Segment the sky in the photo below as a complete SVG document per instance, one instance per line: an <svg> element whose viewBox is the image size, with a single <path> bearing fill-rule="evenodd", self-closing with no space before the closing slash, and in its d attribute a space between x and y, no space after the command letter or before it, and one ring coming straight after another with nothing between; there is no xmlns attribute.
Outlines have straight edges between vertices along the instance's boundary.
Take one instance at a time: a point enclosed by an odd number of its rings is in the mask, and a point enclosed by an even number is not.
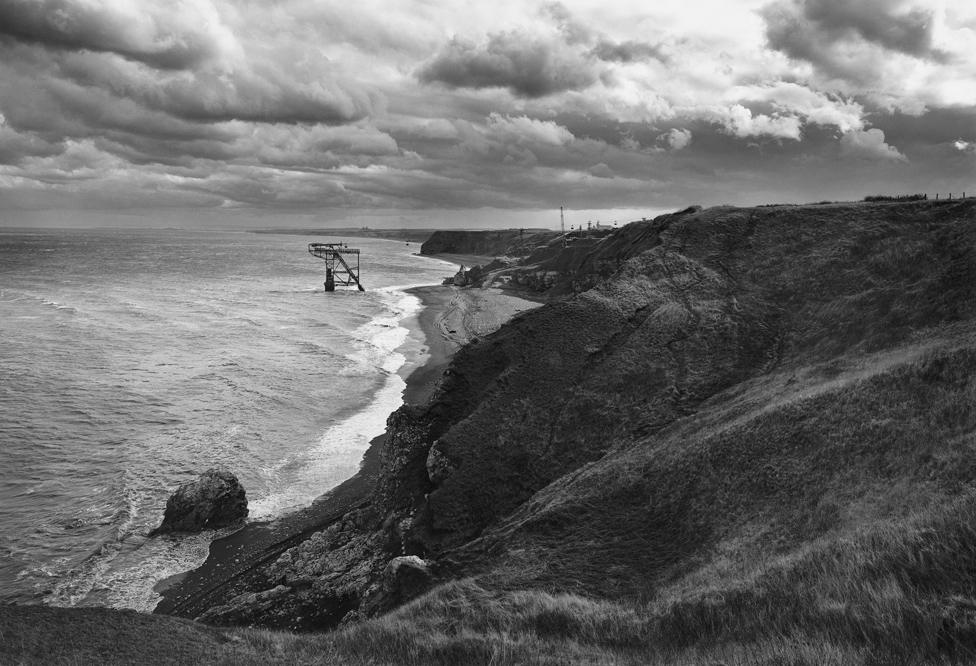
<svg viewBox="0 0 976 666"><path fill-rule="evenodd" d="M622 222L690 206L859 199L870 194L976 192L976 3L971 0L592 0L459 2L448 0L0 0L0 225L317 226L421 227L559 226L559 206L565 206L567 227L591 221Z"/></svg>

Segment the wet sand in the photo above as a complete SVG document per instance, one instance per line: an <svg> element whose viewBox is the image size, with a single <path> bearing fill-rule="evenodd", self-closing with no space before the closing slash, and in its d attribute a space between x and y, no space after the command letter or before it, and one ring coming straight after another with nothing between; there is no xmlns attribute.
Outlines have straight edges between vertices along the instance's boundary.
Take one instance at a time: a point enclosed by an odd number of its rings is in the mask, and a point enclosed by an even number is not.
<svg viewBox="0 0 976 666"><path fill-rule="evenodd" d="M461 346L495 331L504 323L520 312L537 307L540 303L524 299L510 292L499 289L461 288L450 286L427 286L409 289L408 292L420 298L424 306L419 316L419 323L427 341L429 358L406 379L407 387L404 393L404 403L409 404L422 404L429 399L455 351Z"/></svg>
<svg viewBox="0 0 976 666"><path fill-rule="evenodd" d="M324 528L349 511L366 504L380 472L381 453L387 438L385 434L372 440L357 474L317 499L311 506L269 522L250 523L237 532L211 543L208 559L197 569L162 580L155 588L163 597L154 612L195 618L210 607L221 604L240 593L248 590L250 583L261 583L260 568L313 533ZM426 286L408 290L422 300L423 307L418 316L418 323L425 336L428 359L407 376L403 397L405 404L420 405L428 401L455 351L464 343L492 332L516 313L540 305L496 289L462 289L451 286Z"/></svg>

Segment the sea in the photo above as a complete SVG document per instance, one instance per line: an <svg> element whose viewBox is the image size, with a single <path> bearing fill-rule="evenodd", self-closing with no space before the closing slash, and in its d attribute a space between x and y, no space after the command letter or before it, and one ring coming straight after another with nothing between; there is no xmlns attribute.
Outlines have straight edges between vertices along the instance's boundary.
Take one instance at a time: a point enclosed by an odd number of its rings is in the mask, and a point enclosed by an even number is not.
<svg viewBox="0 0 976 666"><path fill-rule="evenodd" d="M306 505L356 472L370 440L384 431L386 417L401 404L405 376L425 359L426 346L416 320L421 302L404 288L441 282L456 267L418 254L419 244L388 240L221 231L0 229L0 603L30 603L63 606L106 606L151 611L159 599L156 582L202 564L211 541L233 529L188 536L146 536L160 523L167 498L180 485L214 466L234 472L247 492L251 521L271 519ZM361 279L367 291L341 287L331 293L324 292L325 263L307 253L307 242L343 242L360 249Z"/></svg>

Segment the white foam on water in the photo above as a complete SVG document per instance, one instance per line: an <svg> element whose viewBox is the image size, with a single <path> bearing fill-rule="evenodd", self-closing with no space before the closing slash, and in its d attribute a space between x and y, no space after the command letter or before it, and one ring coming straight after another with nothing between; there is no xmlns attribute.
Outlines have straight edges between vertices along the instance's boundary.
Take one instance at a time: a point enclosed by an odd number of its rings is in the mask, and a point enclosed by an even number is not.
<svg viewBox="0 0 976 666"><path fill-rule="evenodd" d="M357 472L371 440L385 431L387 417L402 404L405 374L423 358L423 338L415 324L421 300L403 292L411 286L428 286L440 278L436 267L452 262L417 256L431 268L417 270L411 259L409 278L394 260L391 269L378 274L377 280L419 281L417 285L382 287L363 294L365 310L352 309L342 322L354 327L379 309L380 315L356 328L351 348L347 329L324 328L323 349L331 349L334 340L337 365L353 366L344 382L359 382L347 401L323 406L318 416L301 422L305 434L309 424L314 433L289 441L290 460L275 461L274 430L256 439L268 442L269 456L251 461L263 482L251 497L251 519L269 519L306 505ZM206 448L212 437L209 427L197 427L195 411L186 414L184 429L176 404L165 403L166 413L160 416L164 437L151 439L152 446L174 439L174 446L186 448L186 459L173 459L177 469L140 466L141 455L119 458L132 477L116 492L117 506L79 516L66 512L79 526L54 524L52 534L66 544L81 544L84 548L32 559L25 550L25 569L17 574L25 589L35 581L35 598L47 604L112 606L151 611L160 598L153 588L161 579L193 569L205 561L212 541L232 531L148 538L144 535L158 522L169 479L194 459L198 448ZM146 297L140 283L91 298L81 290L92 276L102 279L100 270L80 271L58 292L37 288L28 293L6 287L0 291L0 301L19 314L18 301L33 302L29 315L37 314L41 305L52 314L86 314L84 323L73 317L55 316L52 321L68 321L102 335L95 340L113 340L150 330L155 321L164 321L175 341L194 341L217 320L220 325L243 318L224 318L227 311L237 312L234 296L205 300L200 313L185 304L197 287L178 292L179 280L167 292L154 288ZM211 368L199 359L185 368L169 358L182 350L161 345L136 363L124 357L117 368L99 357L75 369L80 373L136 372L132 383L105 384L105 389L119 392L110 409L94 410L83 400L85 423L95 428L125 412L148 404L142 395L156 378L166 386L196 379L194 374ZM286 285L277 293L318 294L322 287L303 288L305 275L282 266L289 279L275 277L274 284ZM276 315L264 313L255 323L299 329L299 338L307 334L309 316L281 322ZM112 447L145 439L104 428ZM233 395L249 390L248 372L233 374ZM160 378L144 375L161 366L174 366L173 374ZM205 274L201 284L227 285L224 276ZM311 308L300 298L281 307L284 311L296 303ZM212 428L225 427L228 419L215 419ZM158 421L146 421L151 431ZM122 395L129 389L136 397ZM52 345L62 338L51 336ZM263 369L255 362L255 374ZM120 323L119 311L127 317Z"/></svg>
<svg viewBox="0 0 976 666"><path fill-rule="evenodd" d="M355 474L372 439L384 433L388 415L401 405L405 382L397 372L408 360L401 350L412 331L402 323L420 311L421 303L418 298L404 292L406 286L375 289L386 311L354 331L359 348L346 357L351 361L365 367L367 373L379 373L383 383L368 406L331 426L301 458L283 461L276 469L261 470L278 490L249 502L249 520L268 520L309 505L317 498ZM105 544L77 570L57 584L45 602L57 605L104 605L150 612L162 597L153 589L159 580L196 568L207 559L211 541L231 533L233 529L189 535L146 538L132 528L141 502L129 497L128 515L118 530L118 540Z"/></svg>
<svg viewBox="0 0 976 666"><path fill-rule="evenodd" d="M151 613L162 597L153 588L160 580L191 570L201 565L207 558L211 542L233 533L238 528L232 527L216 531L205 531L195 535L164 536L148 539L121 553L103 567L87 594L83 605L102 605L117 608L128 608Z"/></svg>
<svg viewBox="0 0 976 666"><path fill-rule="evenodd" d="M360 327L353 334L359 341L357 350L346 357L366 372L380 372L385 379L368 406L330 427L298 461L286 461L281 467L301 466L293 478L289 479L281 489L249 503L251 519L265 520L277 517L289 511L310 505L315 499L354 475L359 469L362 458L372 439L384 433L388 415L401 406L405 382L397 372L408 360L401 350L411 331L401 324L421 308L420 299L404 292L410 286L395 286L376 290L388 311Z"/></svg>

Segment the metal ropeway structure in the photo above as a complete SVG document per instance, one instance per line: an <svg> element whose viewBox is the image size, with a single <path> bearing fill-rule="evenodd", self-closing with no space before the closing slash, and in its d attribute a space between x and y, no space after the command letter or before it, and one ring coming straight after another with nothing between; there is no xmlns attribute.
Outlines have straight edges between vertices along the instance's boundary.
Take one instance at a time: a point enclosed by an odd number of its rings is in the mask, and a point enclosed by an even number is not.
<svg viewBox="0 0 976 666"><path fill-rule="evenodd" d="M308 252L312 255L325 261L326 269L325 291L330 292L335 291L336 284L347 286L356 285L359 291L366 291L359 280L360 270L359 258L361 250L349 247L344 243L308 243ZM352 265L352 257L355 257L355 266Z"/></svg>

